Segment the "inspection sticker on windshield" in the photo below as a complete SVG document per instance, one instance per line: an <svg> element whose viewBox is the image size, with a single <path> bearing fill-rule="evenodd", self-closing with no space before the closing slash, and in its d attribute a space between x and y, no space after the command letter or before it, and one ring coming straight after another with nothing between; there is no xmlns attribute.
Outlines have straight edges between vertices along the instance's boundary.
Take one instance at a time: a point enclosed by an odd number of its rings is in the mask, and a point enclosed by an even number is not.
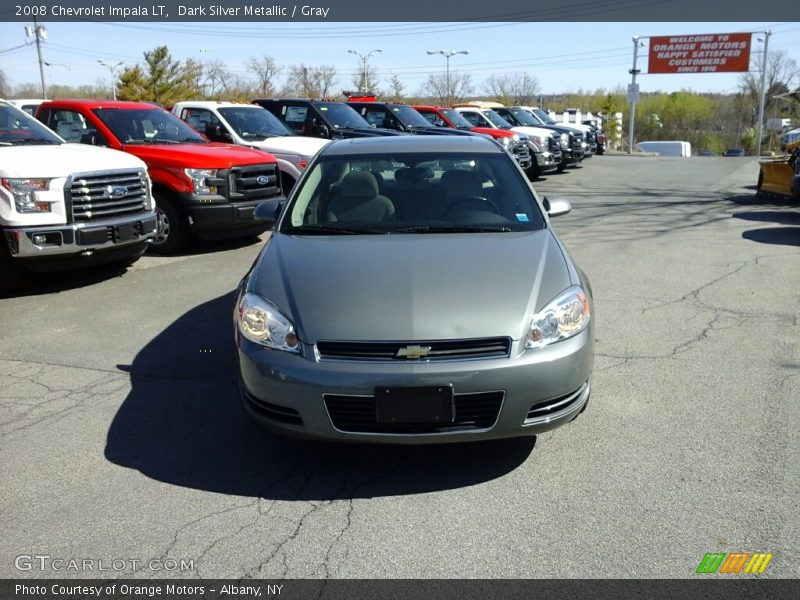
<svg viewBox="0 0 800 600"><path fill-rule="evenodd" d="M523 213L516 213L516 217L519 222L529 222L529 218L527 214Z"/></svg>

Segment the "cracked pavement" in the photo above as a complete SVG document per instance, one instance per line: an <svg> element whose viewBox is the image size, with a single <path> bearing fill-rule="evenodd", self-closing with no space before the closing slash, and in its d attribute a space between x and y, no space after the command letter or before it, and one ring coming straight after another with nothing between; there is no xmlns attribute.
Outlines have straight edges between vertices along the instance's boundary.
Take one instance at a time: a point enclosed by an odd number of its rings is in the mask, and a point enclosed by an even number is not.
<svg viewBox="0 0 800 600"><path fill-rule="evenodd" d="M591 404L578 421L533 440L428 448L341 446L295 442L264 433L246 419L239 406L231 328L232 291L259 250L256 241L200 245L193 254L171 258L145 257L126 272L112 269L34 277L20 295L0 301L0 526L0 577L222 577L226 578L435 577L449 578L690 577L706 552L762 551L776 554L764 577L800 577L800 407L800 209L753 197L758 165L750 158L635 158L605 156L534 184L542 194L561 193L573 202L574 212L553 221L572 254L593 281L596 309L597 355ZM124 568L90 572L15 569L18 555L126 561ZM169 559L193 562L187 571L154 568Z"/></svg>

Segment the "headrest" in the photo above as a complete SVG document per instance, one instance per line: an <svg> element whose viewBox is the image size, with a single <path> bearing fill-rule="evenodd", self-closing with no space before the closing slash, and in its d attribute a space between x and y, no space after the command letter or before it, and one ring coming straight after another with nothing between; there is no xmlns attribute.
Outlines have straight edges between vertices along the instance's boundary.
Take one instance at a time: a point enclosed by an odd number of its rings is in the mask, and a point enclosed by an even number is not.
<svg viewBox="0 0 800 600"><path fill-rule="evenodd" d="M441 179L443 188L446 194L451 197L459 197L482 196L482 184L479 175L472 171L456 170L454 171L448 171L443 174Z"/></svg>
<svg viewBox="0 0 800 600"><path fill-rule="evenodd" d="M377 196L379 192L378 185L376 179L372 173L365 171L349 172L344 178L341 185L341 190L342 196L349 197L366 197L371 198Z"/></svg>

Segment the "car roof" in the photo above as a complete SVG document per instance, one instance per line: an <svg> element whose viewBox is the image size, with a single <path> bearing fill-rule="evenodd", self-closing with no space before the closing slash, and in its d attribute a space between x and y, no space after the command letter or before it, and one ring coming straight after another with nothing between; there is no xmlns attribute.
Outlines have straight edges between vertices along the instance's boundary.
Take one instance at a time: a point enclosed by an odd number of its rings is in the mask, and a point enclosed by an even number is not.
<svg viewBox="0 0 800 600"><path fill-rule="evenodd" d="M375 153L413 153L417 152L466 153L478 153L483 154L504 153L503 149L492 140L479 136L392 136L384 137L378 137L337 140L324 147L321 152L324 156L351 155L357 155Z"/></svg>
<svg viewBox="0 0 800 600"><path fill-rule="evenodd" d="M178 102L174 105L192 105L203 108L241 107L256 109L261 108L253 104L224 101L200 100L187 100Z"/></svg>
<svg viewBox="0 0 800 600"><path fill-rule="evenodd" d="M53 104L70 107L84 107L104 109L123 109L128 110L148 108L159 110L167 110L158 105L145 102L132 102L124 101L102 100L70 99L62 100L49 100L42 104L47 105Z"/></svg>

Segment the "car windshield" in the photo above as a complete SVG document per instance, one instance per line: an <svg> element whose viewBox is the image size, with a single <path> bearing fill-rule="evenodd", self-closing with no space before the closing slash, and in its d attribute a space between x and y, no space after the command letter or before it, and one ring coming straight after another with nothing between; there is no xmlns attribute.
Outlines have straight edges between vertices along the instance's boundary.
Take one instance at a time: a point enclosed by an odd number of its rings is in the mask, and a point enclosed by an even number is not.
<svg viewBox="0 0 800 600"><path fill-rule="evenodd" d="M25 145L48 144L61 144L65 142L40 122L27 113L0 101L0 146Z"/></svg>
<svg viewBox="0 0 800 600"><path fill-rule="evenodd" d="M472 129L473 125L462 116L459 112L452 109L445 109L440 112L457 128L460 129Z"/></svg>
<svg viewBox="0 0 800 600"><path fill-rule="evenodd" d="M502 129L506 129L511 128L511 124L500 116L500 115L491 109L484 109L482 112L495 126Z"/></svg>
<svg viewBox="0 0 800 600"><path fill-rule="evenodd" d="M522 109L516 108L508 110L523 126L539 127L540 123L532 117L530 113Z"/></svg>
<svg viewBox="0 0 800 600"><path fill-rule="evenodd" d="M418 112L410 106L400 105L390 105L390 109L398 118L404 124L411 127L417 127L430 128L431 124Z"/></svg>
<svg viewBox="0 0 800 600"><path fill-rule="evenodd" d="M317 103L316 107L328 122L336 129L345 128L371 128L370 124L366 121L352 108L346 104L338 103Z"/></svg>
<svg viewBox="0 0 800 600"><path fill-rule="evenodd" d="M432 153L417 153L322 156L312 165L290 201L280 225L281 233L297 235L321 235L508 232L530 231L544 228L544 221L531 189L509 155L502 153Z"/></svg>
<svg viewBox="0 0 800 600"><path fill-rule="evenodd" d="M549 125L553 125L558 124L548 113L541 109L533 109L533 113L544 123Z"/></svg>
<svg viewBox="0 0 800 600"><path fill-rule="evenodd" d="M276 136L294 136L295 134L292 130L266 109L254 107L223 107L218 109L219 112L242 139L260 140Z"/></svg>
<svg viewBox="0 0 800 600"><path fill-rule="evenodd" d="M129 109L107 108L93 109L94 114L107 126L118 140L124 144L168 144L191 143L205 144L207 141L180 119L165 110L158 108L141 108Z"/></svg>

